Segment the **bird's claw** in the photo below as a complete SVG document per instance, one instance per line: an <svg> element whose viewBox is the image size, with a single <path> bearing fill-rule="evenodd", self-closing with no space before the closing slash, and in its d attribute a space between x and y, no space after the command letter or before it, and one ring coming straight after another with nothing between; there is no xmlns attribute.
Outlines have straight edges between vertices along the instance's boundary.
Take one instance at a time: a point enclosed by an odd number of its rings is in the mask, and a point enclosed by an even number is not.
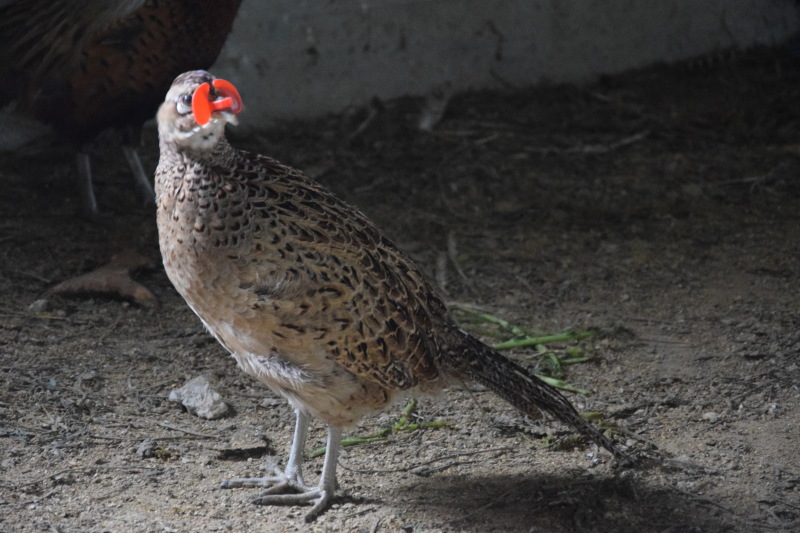
<svg viewBox="0 0 800 533"><path fill-rule="evenodd" d="M242 488L269 487L258 496L252 499L251 503L259 505L291 505L309 503L313 505L312 509L305 515L305 521L310 522L316 519L328 506L332 496L331 492L319 487L307 487L301 479L291 477L279 472L276 476L257 478L240 478L224 481L220 484L220 488Z"/></svg>
<svg viewBox="0 0 800 533"><path fill-rule="evenodd" d="M268 491L283 491L289 489L295 490L299 492L304 492L310 489L304 483L299 473L293 475L289 474L276 466L273 471L274 475L266 477L238 478L224 481L220 483L220 488L245 488L268 487Z"/></svg>
<svg viewBox="0 0 800 533"><path fill-rule="evenodd" d="M287 490L298 490L297 487L287 483L284 485L277 485L270 488L260 495L252 500L251 502L258 505L291 505L307 503L313 504L312 509L306 514L305 519L307 523L315 520L328 506L332 496L330 492L324 489L318 487L308 488L300 492L289 494L278 493Z"/></svg>
<svg viewBox="0 0 800 533"><path fill-rule="evenodd" d="M262 478L238 478L224 481L220 483L219 487L224 489L235 488L271 487L272 486L284 483L287 479L278 477L266 477Z"/></svg>

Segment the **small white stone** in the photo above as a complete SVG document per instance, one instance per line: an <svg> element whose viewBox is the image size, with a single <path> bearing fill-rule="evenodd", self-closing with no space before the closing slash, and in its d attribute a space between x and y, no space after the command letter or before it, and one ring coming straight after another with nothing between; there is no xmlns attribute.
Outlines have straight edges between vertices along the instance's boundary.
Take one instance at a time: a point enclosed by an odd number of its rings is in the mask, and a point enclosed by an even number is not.
<svg viewBox="0 0 800 533"><path fill-rule="evenodd" d="M204 376L198 376L189 381L182 387L171 391L169 395L169 400L174 402L181 403L187 410L190 414L211 420L224 416L228 410L228 406L222 399L221 395L211 388L209 380Z"/></svg>
<svg viewBox="0 0 800 533"><path fill-rule="evenodd" d="M35 314L38 314L46 312L49 310L49 301L44 298L40 298L31 303L28 307L28 311Z"/></svg>

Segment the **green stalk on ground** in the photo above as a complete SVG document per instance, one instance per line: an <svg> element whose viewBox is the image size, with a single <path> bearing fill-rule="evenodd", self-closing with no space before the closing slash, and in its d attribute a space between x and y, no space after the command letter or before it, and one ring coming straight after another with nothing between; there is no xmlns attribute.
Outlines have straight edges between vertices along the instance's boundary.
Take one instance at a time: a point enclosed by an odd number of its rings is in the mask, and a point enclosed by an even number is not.
<svg viewBox="0 0 800 533"><path fill-rule="evenodd" d="M417 404L417 400L412 397L403 409L400 417L394 425L390 427L386 427L371 435L367 436L356 436L343 438L340 442L343 447L353 446L387 440L390 435L403 431L415 431L421 429L438 429L450 426L448 422L412 422L410 421ZM314 450L309 454L309 458L314 458L325 454L326 448L321 447Z"/></svg>

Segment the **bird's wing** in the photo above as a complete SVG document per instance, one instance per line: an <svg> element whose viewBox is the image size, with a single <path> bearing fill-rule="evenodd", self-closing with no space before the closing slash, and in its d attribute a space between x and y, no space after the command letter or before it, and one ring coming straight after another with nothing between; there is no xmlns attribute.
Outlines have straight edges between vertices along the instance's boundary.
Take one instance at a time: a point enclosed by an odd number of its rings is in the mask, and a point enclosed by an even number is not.
<svg viewBox="0 0 800 533"><path fill-rule="evenodd" d="M256 230L241 233L252 236L252 242L239 242L242 261L249 262L238 270L252 298L250 309L260 310L252 316L255 324L262 320L269 324L270 334L287 339L281 344L293 350L324 350L327 356L354 374L377 382L393 390L406 389L438 376L431 355L437 351L432 333L434 322L446 316L446 309L413 263L382 235L368 218L301 174L263 156L251 156L252 160L237 172L242 184L252 187L251 199L241 208L248 225Z"/></svg>

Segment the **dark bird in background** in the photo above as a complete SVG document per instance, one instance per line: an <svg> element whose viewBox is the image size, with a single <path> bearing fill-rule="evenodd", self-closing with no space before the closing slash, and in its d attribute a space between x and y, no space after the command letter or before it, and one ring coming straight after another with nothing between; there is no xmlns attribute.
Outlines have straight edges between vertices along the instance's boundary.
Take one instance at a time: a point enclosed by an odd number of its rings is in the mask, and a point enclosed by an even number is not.
<svg viewBox="0 0 800 533"><path fill-rule="evenodd" d="M155 178L159 240L165 269L173 285L214 336L232 354L241 369L287 399L296 412L296 425L288 463L275 477L231 480L222 486L257 486L270 487L253 502L263 504L314 504L305 520L311 521L327 507L336 487L335 472L342 428L415 392L434 392L454 383L474 381L492 390L523 413L537 417L541 408L625 461L627 456L606 436L584 419L559 391L454 325L443 303L412 262L367 217L300 172L273 159L233 148L224 137L227 123L235 123L242 101L232 85L201 70L180 75L174 82L157 114L160 143L160 158ZM310 418L321 418L328 426L327 451L318 486L305 485L301 465Z"/></svg>
<svg viewBox="0 0 800 533"><path fill-rule="evenodd" d="M175 76L188 69L208 68L216 59L230 31L241 0L85 0L80 2L65 0L0 0L0 74L14 93L0 95L4 103L16 98L17 110L51 126L66 139L80 147L105 129L116 128L125 134L123 149L142 195L152 203L153 191L134 146L139 141L141 125L153 116ZM97 209L92 186L89 156L80 149L77 158L85 211L96 215Z"/></svg>

